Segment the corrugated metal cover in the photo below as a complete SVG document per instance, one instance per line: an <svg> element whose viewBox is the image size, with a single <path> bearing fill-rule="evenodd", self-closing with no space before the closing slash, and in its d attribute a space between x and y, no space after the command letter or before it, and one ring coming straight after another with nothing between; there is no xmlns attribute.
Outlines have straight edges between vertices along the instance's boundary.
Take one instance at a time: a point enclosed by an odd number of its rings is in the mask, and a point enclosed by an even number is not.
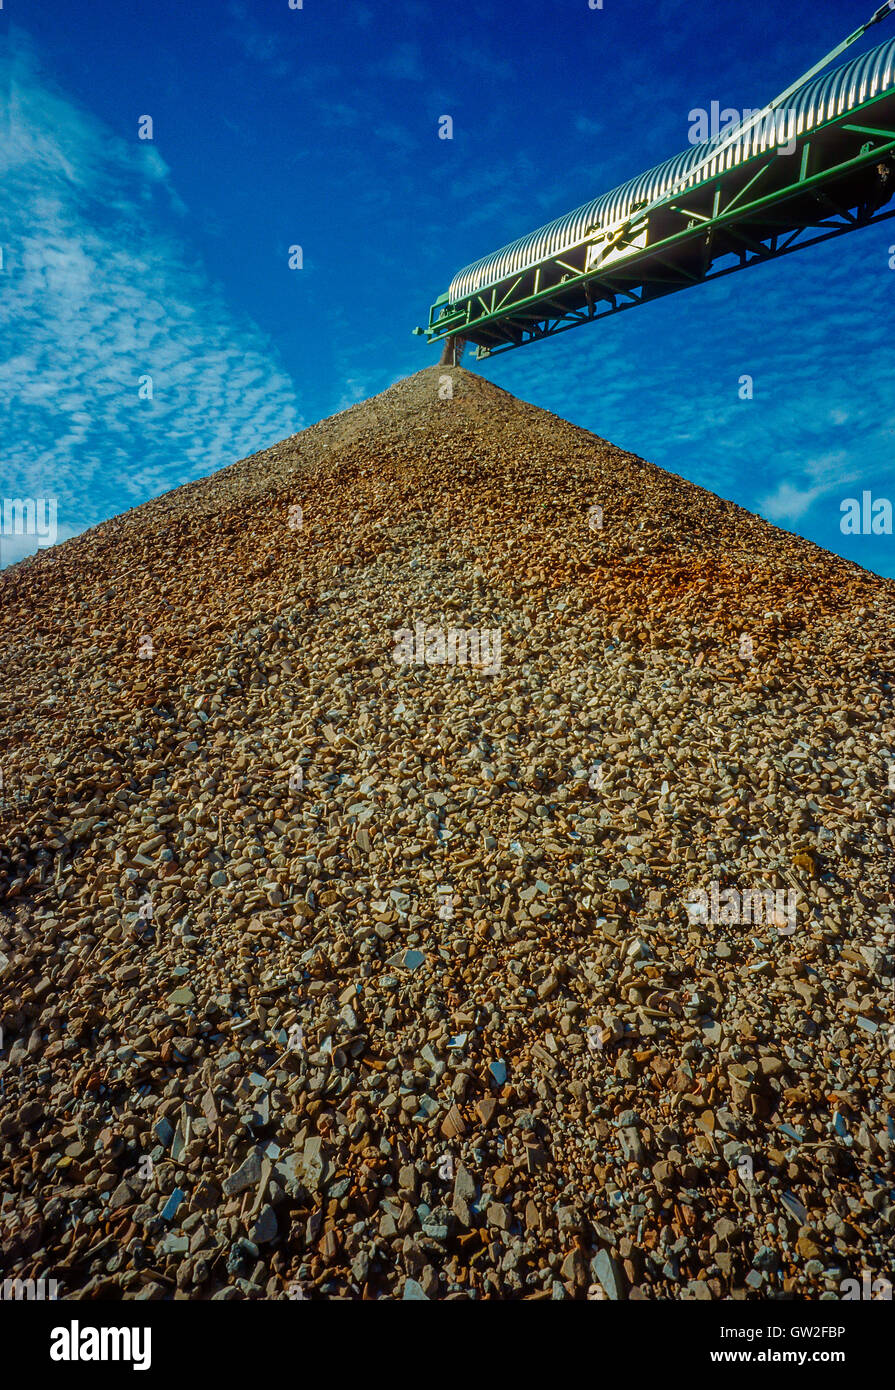
<svg viewBox="0 0 895 1390"><path fill-rule="evenodd" d="M609 227L625 219L636 204L651 202L679 185L685 189L687 170L695 170L728 137L722 134L684 151L651 170L461 270L453 279L448 294L452 302L490 287L552 255L558 255L581 241L594 227ZM792 134L801 135L895 89L895 40L890 41L804 86L787 101L785 111L795 113L793 130L788 116L784 141ZM718 157L697 170L697 182L703 181L770 148L776 143L768 121L760 120L739 139L731 142Z"/></svg>

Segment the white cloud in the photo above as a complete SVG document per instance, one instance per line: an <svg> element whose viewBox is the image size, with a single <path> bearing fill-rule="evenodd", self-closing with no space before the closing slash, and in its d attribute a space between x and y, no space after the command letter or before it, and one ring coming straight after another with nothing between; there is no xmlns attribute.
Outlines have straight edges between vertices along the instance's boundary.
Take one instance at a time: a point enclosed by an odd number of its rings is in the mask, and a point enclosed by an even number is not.
<svg viewBox="0 0 895 1390"><path fill-rule="evenodd" d="M796 482L780 481L774 491L763 497L758 504L761 514L773 522L798 523L814 506L819 499L835 494L837 498L844 495L844 491L861 473L843 451L834 451L798 462L802 479Z"/></svg>
<svg viewBox="0 0 895 1390"><path fill-rule="evenodd" d="M780 482L774 492L761 499L759 506L761 514L775 523L786 521L797 522L812 506L825 489L821 487L807 488L799 488L787 482Z"/></svg>
<svg viewBox="0 0 895 1390"><path fill-rule="evenodd" d="M803 462L801 466L808 478L822 490L829 490L848 482L857 475L855 466L844 451L838 450L832 452L816 456Z"/></svg>
<svg viewBox="0 0 895 1390"><path fill-rule="evenodd" d="M425 76L421 63L419 47L416 43L405 42L392 47L387 58L380 65L380 72L386 77L401 81L423 81Z"/></svg>
<svg viewBox="0 0 895 1390"><path fill-rule="evenodd" d="M53 550L53 546L39 545L39 538L35 535L26 535L10 534L0 531L0 568L5 568L41 550L41 554ZM58 527L55 544L60 544L64 541L89 529L89 524L80 524L62 525Z"/></svg>
<svg viewBox="0 0 895 1390"><path fill-rule="evenodd" d="M10 119L0 153L0 171L8 213L0 303L0 326L6 350L0 373L0 426L5 445L0 460L0 495L58 497L60 535L68 535L296 432L302 425L292 384L269 341L249 319L233 311L191 247L181 204L158 149L137 139L121 138L44 81L24 35L17 35L12 58L0 60L0 85L10 92ZM139 400L139 378L152 377L153 400ZM4 558L14 538L4 537Z"/></svg>
<svg viewBox="0 0 895 1390"><path fill-rule="evenodd" d="M292 68L283 51L283 45L274 35L255 22L247 6L239 0L232 0L227 9L231 20L230 33L236 40L249 60L264 67L272 77L282 81L290 76Z"/></svg>

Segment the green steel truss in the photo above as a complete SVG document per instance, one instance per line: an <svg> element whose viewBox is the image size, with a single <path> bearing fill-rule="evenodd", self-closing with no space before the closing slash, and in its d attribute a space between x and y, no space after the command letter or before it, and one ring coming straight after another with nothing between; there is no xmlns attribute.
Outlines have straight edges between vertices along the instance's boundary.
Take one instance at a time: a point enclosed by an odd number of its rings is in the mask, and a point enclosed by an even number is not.
<svg viewBox="0 0 895 1390"><path fill-rule="evenodd" d="M425 333L429 342L455 338L476 344L476 358L495 355L721 277L894 217L895 210L881 211L895 193L895 96L886 96L802 137L791 156L772 151L724 171L656 205L635 212L609 236L597 227L578 244L453 305L444 294L431 308ZM857 119L863 113L872 117L865 125Z"/></svg>

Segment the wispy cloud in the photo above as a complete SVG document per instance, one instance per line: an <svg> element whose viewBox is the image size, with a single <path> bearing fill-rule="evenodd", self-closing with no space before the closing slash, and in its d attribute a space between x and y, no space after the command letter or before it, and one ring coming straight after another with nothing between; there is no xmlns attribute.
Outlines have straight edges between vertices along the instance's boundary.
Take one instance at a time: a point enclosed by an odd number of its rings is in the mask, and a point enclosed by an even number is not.
<svg viewBox="0 0 895 1390"><path fill-rule="evenodd" d="M38 538L32 535L16 534L14 530L9 534L0 534L0 568L5 568L35 553L38 549ZM69 526L58 526L56 537L57 544L89 528L85 526Z"/></svg>
<svg viewBox="0 0 895 1390"><path fill-rule="evenodd" d="M788 482L781 482L773 492L762 499L759 505L761 514L775 523L787 521L796 522L807 513L822 494L823 489L818 487L810 488L800 488Z"/></svg>
<svg viewBox="0 0 895 1390"><path fill-rule="evenodd" d="M138 140L136 109L132 140L116 134L48 84L24 35L18 34L11 59L0 59L0 83L10 94L9 134L0 148L0 172L7 197L0 323L7 357L0 371L0 418L4 447L0 469L0 489L5 496L52 496L58 500L60 537L67 535L286 436L301 427L294 388L267 339L249 319L233 313L191 246L184 208L155 144Z"/></svg>
<svg viewBox="0 0 895 1390"><path fill-rule="evenodd" d="M423 81L426 76L422 65L419 47L416 43L405 42L394 47L380 65L380 70L383 76L400 81Z"/></svg>
<svg viewBox="0 0 895 1390"><path fill-rule="evenodd" d="M263 66L270 77L283 81L291 75L292 68L283 51L283 47L277 36L261 27L252 16L247 5L240 0L230 0L227 10L230 21L230 32L244 55L249 61Z"/></svg>
<svg viewBox="0 0 895 1390"><path fill-rule="evenodd" d="M835 450L799 461L798 476L781 480L773 490L760 498L757 505L761 514L775 523L797 523L807 516L822 499L835 499L834 509L838 513L838 501L853 482L860 479L860 469L850 462L847 454L841 450Z"/></svg>

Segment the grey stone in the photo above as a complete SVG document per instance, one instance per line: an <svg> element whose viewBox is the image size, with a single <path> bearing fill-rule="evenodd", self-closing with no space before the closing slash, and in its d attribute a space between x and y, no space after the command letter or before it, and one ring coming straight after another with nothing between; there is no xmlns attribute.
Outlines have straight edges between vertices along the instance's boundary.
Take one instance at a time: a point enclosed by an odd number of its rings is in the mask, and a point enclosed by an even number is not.
<svg viewBox="0 0 895 1390"><path fill-rule="evenodd" d="M625 1288L623 1276L617 1265L606 1250L599 1250L591 1260L590 1269L592 1280L599 1283L602 1287L608 1299L612 1301L622 1301L625 1296Z"/></svg>

